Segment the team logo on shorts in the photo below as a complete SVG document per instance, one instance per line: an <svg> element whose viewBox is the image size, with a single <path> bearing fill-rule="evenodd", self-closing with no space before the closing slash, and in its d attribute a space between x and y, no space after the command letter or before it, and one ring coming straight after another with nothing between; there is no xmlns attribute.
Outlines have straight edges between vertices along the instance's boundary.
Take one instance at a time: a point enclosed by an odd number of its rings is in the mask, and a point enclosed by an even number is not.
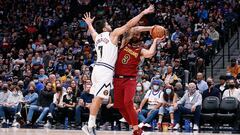
<svg viewBox="0 0 240 135"><path fill-rule="evenodd" d="M106 90L102 93L106 96L108 95L108 90Z"/></svg>

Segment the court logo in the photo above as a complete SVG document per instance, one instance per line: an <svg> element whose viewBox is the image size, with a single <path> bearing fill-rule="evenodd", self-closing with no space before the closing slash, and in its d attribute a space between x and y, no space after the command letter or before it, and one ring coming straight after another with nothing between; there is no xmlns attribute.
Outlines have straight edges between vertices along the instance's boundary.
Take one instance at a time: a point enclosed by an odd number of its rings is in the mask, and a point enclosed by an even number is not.
<svg viewBox="0 0 240 135"><path fill-rule="evenodd" d="M106 96L108 95L108 90L104 90L103 94Z"/></svg>

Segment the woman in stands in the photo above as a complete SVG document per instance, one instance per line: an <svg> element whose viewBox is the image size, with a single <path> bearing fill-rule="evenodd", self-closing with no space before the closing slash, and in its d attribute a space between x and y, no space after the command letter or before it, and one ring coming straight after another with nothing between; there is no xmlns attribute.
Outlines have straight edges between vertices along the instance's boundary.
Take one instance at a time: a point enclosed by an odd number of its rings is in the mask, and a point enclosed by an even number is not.
<svg viewBox="0 0 240 135"><path fill-rule="evenodd" d="M170 123L170 128L172 129L174 125L174 104L176 104L178 96L177 95L174 91L173 87L170 85L168 86L166 86L166 87L163 91L160 96L160 100L161 106L159 109L159 116L158 125L159 131L162 131L162 121L164 114L170 114L171 124Z"/></svg>

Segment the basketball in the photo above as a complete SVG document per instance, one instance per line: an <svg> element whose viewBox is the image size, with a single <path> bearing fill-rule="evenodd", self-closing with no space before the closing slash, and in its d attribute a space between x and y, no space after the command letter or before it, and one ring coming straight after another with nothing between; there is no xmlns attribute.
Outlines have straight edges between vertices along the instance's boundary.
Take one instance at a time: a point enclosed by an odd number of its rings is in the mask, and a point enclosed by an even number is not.
<svg viewBox="0 0 240 135"><path fill-rule="evenodd" d="M166 29L163 27L159 25L155 25L150 32L151 35L153 39L158 38L164 38L162 37L166 36Z"/></svg>

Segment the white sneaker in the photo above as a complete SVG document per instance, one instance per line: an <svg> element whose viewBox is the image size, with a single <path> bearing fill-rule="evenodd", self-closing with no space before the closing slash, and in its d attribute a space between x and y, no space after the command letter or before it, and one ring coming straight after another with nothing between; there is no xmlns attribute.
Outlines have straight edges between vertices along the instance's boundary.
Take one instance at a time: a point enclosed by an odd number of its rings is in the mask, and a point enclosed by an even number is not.
<svg viewBox="0 0 240 135"><path fill-rule="evenodd" d="M198 125L194 124L193 130L198 130L199 129Z"/></svg>
<svg viewBox="0 0 240 135"><path fill-rule="evenodd" d="M49 119L49 117L52 118L53 117L51 113L50 112L47 116Z"/></svg>
<svg viewBox="0 0 240 135"><path fill-rule="evenodd" d="M5 118L4 118L1 123L1 124L6 123L6 122Z"/></svg>
<svg viewBox="0 0 240 135"><path fill-rule="evenodd" d="M150 124L146 123L143 125L148 128L152 127Z"/></svg>
<svg viewBox="0 0 240 135"><path fill-rule="evenodd" d="M118 121L125 123L126 123L126 120L123 118L122 118Z"/></svg>
<svg viewBox="0 0 240 135"><path fill-rule="evenodd" d="M137 126L140 128L141 128L146 124L142 123L141 123Z"/></svg>
<svg viewBox="0 0 240 135"><path fill-rule="evenodd" d="M179 129L180 125L178 123L172 128L176 130Z"/></svg>
<svg viewBox="0 0 240 135"><path fill-rule="evenodd" d="M17 122L13 122L12 127L19 127L21 125Z"/></svg>
<svg viewBox="0 0 240 135"><path fill-rule="evenodd" d="M19 112L15 114L17 115L16 116L22 117L20 112Z"/></svg>
<svg viewBox="0 0 240 135"><path fill-rule="evenodd" d="M86 126L85 124L82 128L82 131L87 135L96 135L96 131L94 127L92 128L88 128L87 124Z"/></svg>
<svg viewBox="0 0 240 135"><path fill-rule="evenodd" d="M51 127L51 125L49 121L47 121L47 122L44 126L44 127L49 128Z"/></svg>

